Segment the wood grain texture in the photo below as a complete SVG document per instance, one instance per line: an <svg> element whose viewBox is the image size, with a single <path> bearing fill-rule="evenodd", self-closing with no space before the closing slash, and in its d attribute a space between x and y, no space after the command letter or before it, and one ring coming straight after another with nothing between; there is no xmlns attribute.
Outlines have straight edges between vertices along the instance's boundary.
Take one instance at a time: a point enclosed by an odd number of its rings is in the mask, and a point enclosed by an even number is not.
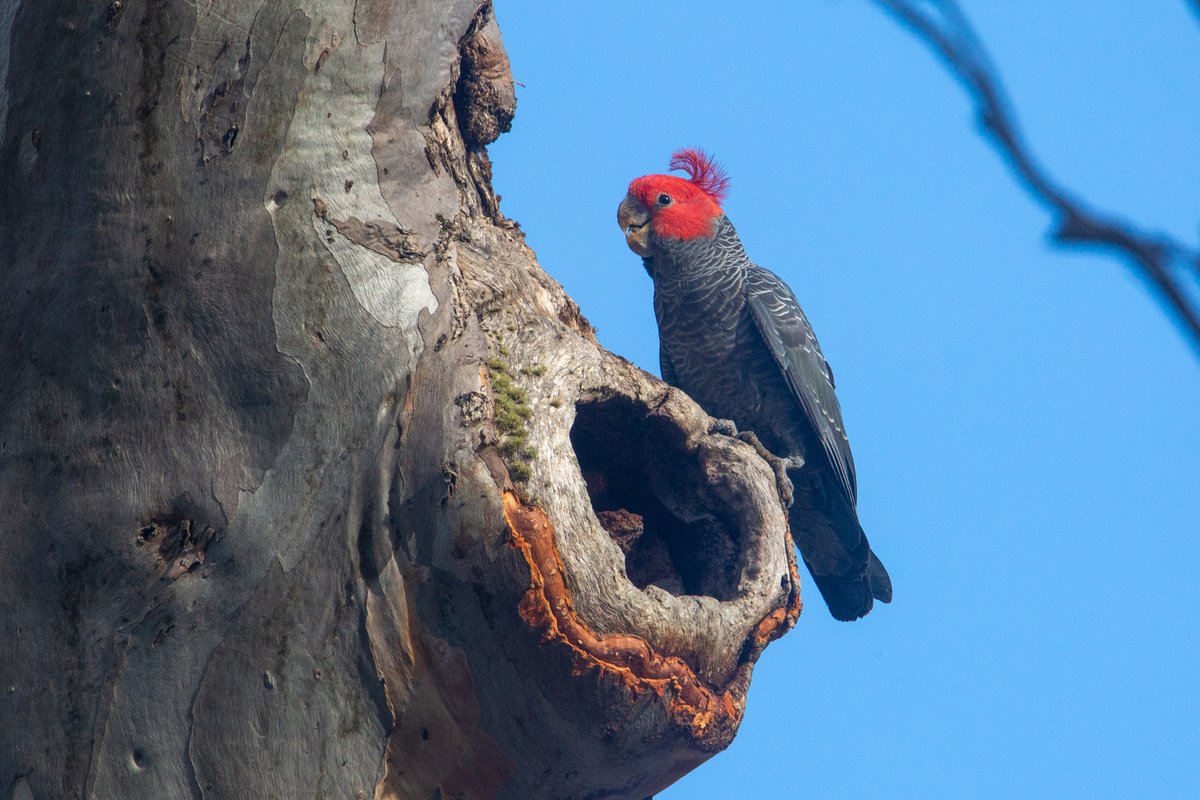
<svg viewBox="0 0 1200 800"><path fill-rule="evenodd" d="M729 744L740 720L751 666L764 645L790 627L800 609L794 560L772 470L748 445L719 434L691 400L598 346L578 308L542 270L492 193L486 143L508 126L514 96L497 24L479 0L151 0L145 3L9 4L0 17L0 373L0 792L24 798L645 797ZM645 517L638 570L596 518L605 509Z"/></svg>

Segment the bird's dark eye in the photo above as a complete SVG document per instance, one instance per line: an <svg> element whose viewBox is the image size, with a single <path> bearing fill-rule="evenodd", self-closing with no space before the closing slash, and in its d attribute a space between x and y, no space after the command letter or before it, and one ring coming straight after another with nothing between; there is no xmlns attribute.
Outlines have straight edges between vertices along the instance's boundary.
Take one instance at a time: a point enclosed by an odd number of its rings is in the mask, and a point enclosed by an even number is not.
<svg viewBox="0 0 1200 800"><path fill-rule="evenodd" d="M659 206L666 206L670 205L673 201L669 194L659 194L656 201Z"/></svg>

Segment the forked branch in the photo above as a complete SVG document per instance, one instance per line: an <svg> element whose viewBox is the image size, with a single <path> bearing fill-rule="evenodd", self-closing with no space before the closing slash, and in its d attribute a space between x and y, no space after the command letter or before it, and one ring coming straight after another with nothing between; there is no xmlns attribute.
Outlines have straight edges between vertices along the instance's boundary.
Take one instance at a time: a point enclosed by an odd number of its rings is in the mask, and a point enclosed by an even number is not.
<svg viewBox="0 0 1200 800"><path fill-rule="evenodd" d="M1054 217L1051 238L1062 245L1091 245L1111 250L1123 258L1136 273L1149 281L1200 355L1200 251L1162 233L1147 231L1108 213L1097 210L1053 180L1033 156L1024 139L996 69L985 48L955 0L873 0L927 44L959 80L973 101L984 133L1019 180L1036 199L1048 208ZM1200 0L1190 0L1195 11L1200 15Z"/></svg>

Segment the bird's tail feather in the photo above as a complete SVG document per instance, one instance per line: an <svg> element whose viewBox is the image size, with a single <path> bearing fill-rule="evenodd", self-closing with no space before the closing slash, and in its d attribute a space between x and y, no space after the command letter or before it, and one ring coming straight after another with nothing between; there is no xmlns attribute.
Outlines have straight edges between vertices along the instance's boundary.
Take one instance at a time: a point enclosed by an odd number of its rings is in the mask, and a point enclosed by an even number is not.
<svg viewBox="0 0 1200 800"><path fill-rule="evenodd" d="M839 621L852 621L863 617L871 610L873 603L873 595L870 581L864 574L855 577L830 575L820 576L814 574L813 578L832 616Z"/></svg>
<svg viewBox="0 0 1200 800"><path fill-rule="evenodd" d="M887 571L872 550L852 504L837 488L820 479L806 484L802 474L792 478L794 484L801 489L789 513L793 534L804 561L832 616L837 620L850 621L864 617L872 610L875 599L888 604L892 598L892 583Z"/></svg>
<svg viewBox="0 0 1200 800"><path fill-rule="evenodd" d="M890 604L892 597L892 589L890 577L878 558L871 551L865 573L838 575L813 575L814 581L833 617L842 621L852 621L863 617L872 609L874 600Z"/></svg>
<svg viewBox="0 0 1200 800"><path fill-rule="evenodd" d="M866 576L869 582L874 598L884 603L890 603L892 599L892 583L887 570L872 551L869 556Z"/></svg>

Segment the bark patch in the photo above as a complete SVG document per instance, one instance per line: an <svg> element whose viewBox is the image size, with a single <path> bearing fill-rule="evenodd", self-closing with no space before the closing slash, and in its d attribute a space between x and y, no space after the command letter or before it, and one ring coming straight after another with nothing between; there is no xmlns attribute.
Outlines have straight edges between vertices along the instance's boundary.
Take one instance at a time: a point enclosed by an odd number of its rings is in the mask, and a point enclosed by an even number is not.
<svg viewBox="0 0 1200 800"><path fill-rule="evenodd" d="M502 42L489 2L483 8L460 45L460 72L454 95L454 104L464 143L471 149L479 149L496 140L503 133L509 131L515 113L516 101L510 63Z"/></svg>
<svg viewBox="0 0 1200 800"><path fill-rule="evenodd" d="M154 549L158 558L160 578L171 581L197 569L205 563L208 548L219 539L219 532L211 525L196 522L189 518L156 519L139 529L136 540L137 545Z"/></svg>
<svg viewBox="0 0 1200 800"><path fill-rule="evenodd" d="M640 638L632 635L598 635L581 622L574 609L572 595L564 580L564 566L556 546L553 525L543 510L522 501L513 491L503 492L503 510L510 534L509 545L520 552L530 568L530 585L517 606L522 619L541 634L543 644L567 649L573 659L575 674L582 675L590 673L624 682L634 698L650 691L663 700L674 724L688 735L696 747L710 751L721 750L732 741L743 714L751 667L762 647L784 633L794 624L800 609L798 593L793 592L787 607L772 612L756 625L747 640L743 660L728 683L720 688L707 685L682 659L658 653ZM798 580L794 558L789 559L793 580Z"/></svg>
<svg viewBox="0 0 1200 800"><path fill-rule="evenodd" d="M418 235L382 218L364 221L352 216L342 220L330 215L328 204L318 196L312 196L315 214L335 228L343 237L352 242L399 263L421 262L426 256L426 252L420 248ZM348 192L352 187L352 182L347 182L346 188Z"/></svg>
<svg viewBox="0 0 1200 800"><path fill-rule="evenodd" d="M417 236L394 223L379 219L363 221L352 216L344 220L326 218L342 236L357 244L397 262L415 262L423 260L426 254L419 246Z"/></svg>

